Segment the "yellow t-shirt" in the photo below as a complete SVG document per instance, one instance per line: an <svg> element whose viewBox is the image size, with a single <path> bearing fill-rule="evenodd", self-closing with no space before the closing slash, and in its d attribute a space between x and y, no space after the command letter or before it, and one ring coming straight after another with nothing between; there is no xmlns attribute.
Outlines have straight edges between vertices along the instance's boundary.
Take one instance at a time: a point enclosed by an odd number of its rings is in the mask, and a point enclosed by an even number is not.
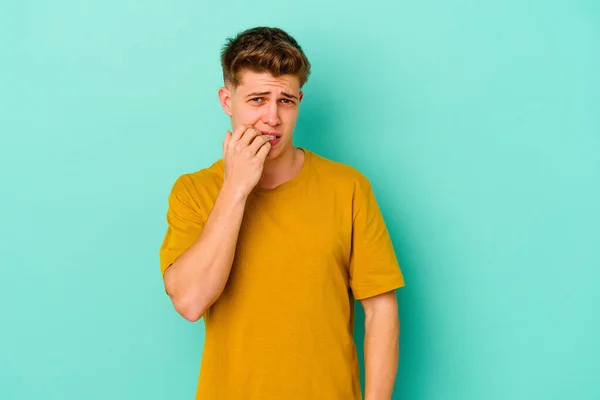
<svg viewBox="0 0 600 400"><path fill-rule="evenodd" d="M355 299L362 299L404 286L404 282L386 226L368 180L355 168L327 159L303 148L305 155L304 165L296 177L272 190L256 188L248 198L231 273L223 293L204 316L206 334L196 398L204 400L296 400L321 399L332 400L361 400L358 362L353 335ZM160 250L161 273L197 239L213 206L223 180L223 159L196 173L182 175L172 187L167 214L168 229Z"/></svg>

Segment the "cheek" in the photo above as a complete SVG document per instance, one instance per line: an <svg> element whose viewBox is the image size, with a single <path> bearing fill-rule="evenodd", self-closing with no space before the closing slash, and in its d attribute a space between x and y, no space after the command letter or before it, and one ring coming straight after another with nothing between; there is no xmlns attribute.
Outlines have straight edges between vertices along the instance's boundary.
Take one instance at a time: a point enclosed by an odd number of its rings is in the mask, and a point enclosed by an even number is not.
<svg viewBox="0 0 600 400"><path fill-rule="evenodd" d="M297 110L293 109L286 109L288 110L283 110L280 114L281 119L283 123L287 125L290 129L295 125L298 115L298 114Z"/></svg>
<svg viewBox="0 0 600 400"><path fill-rule="evenodd" d="M234 108L232 108L233 117L240 123L245 124L249 124L255 122L261 114L260 112L260 108L246 105L238 105Z"/></svg>

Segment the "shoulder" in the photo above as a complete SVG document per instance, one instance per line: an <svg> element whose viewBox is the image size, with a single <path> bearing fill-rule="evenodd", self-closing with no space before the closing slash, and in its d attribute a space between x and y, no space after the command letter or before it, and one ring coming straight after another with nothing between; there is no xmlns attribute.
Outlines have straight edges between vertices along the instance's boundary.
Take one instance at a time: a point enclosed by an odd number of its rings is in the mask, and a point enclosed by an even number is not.
<svg viewBox="0 0 600 400"><path fill-rule="evenodd" d="M355 167L345 163L331 159L315 153L311 151L311 166L314 171L322 180L335 187L347 189L351 189L354 194L359 196L367 194L371 189L371 182L365 174Z"/></svg>
<svg viewBox="0 0 600 400"><path fill-rule="evenodd" d="M214 162L209 166L196 171L181 174L176 179L172 186L170 196L177 199L188 202L199 203L217 196L223 181L223 163L221 159Z"/></svg>

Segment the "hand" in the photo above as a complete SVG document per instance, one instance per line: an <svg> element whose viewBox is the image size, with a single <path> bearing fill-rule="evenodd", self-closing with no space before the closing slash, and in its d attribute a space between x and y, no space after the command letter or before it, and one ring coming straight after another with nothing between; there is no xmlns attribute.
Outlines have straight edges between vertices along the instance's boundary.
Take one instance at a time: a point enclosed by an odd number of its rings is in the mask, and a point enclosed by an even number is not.
<svg viewBox="0 0 600 400"><path fill-rule="evenodd" d="M238 194L242 196L247 197L259 181L262 174L265 160L271 148L269 141L272 137L268 135L262 135L261 132L250 125L240 125L234 132L228 131L227 132L223 142L224 166L224 185Z"/></svg>

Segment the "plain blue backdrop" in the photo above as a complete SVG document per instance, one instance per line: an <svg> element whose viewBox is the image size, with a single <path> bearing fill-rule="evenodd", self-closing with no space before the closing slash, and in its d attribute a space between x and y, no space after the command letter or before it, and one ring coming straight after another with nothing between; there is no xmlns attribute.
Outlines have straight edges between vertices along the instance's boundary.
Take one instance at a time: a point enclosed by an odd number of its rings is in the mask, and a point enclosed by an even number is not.
<svg viewBox="0 0 600 400"><path fill-rule="evenodd" d="M600 3L596 1L458 1L282 2L259 0L251 2L30 0L0 4L0 78L1 264L0 399L192 399L195 388L204 337L203 325L186 322L176 314L163 291L157 253L164 233L168 191L178 175L205 167L220 156L221 140L229 124L216 99L221 80L219 50L227 37L256 24L283 27L298 39L313 65L295 135L297 144L360 169L372 180L408 283L399 293L402 323L401 357L394 399L431 400L600 399L600 311L600 253ZM357 344L361 349L362 319L357 320Z"/></svg>

